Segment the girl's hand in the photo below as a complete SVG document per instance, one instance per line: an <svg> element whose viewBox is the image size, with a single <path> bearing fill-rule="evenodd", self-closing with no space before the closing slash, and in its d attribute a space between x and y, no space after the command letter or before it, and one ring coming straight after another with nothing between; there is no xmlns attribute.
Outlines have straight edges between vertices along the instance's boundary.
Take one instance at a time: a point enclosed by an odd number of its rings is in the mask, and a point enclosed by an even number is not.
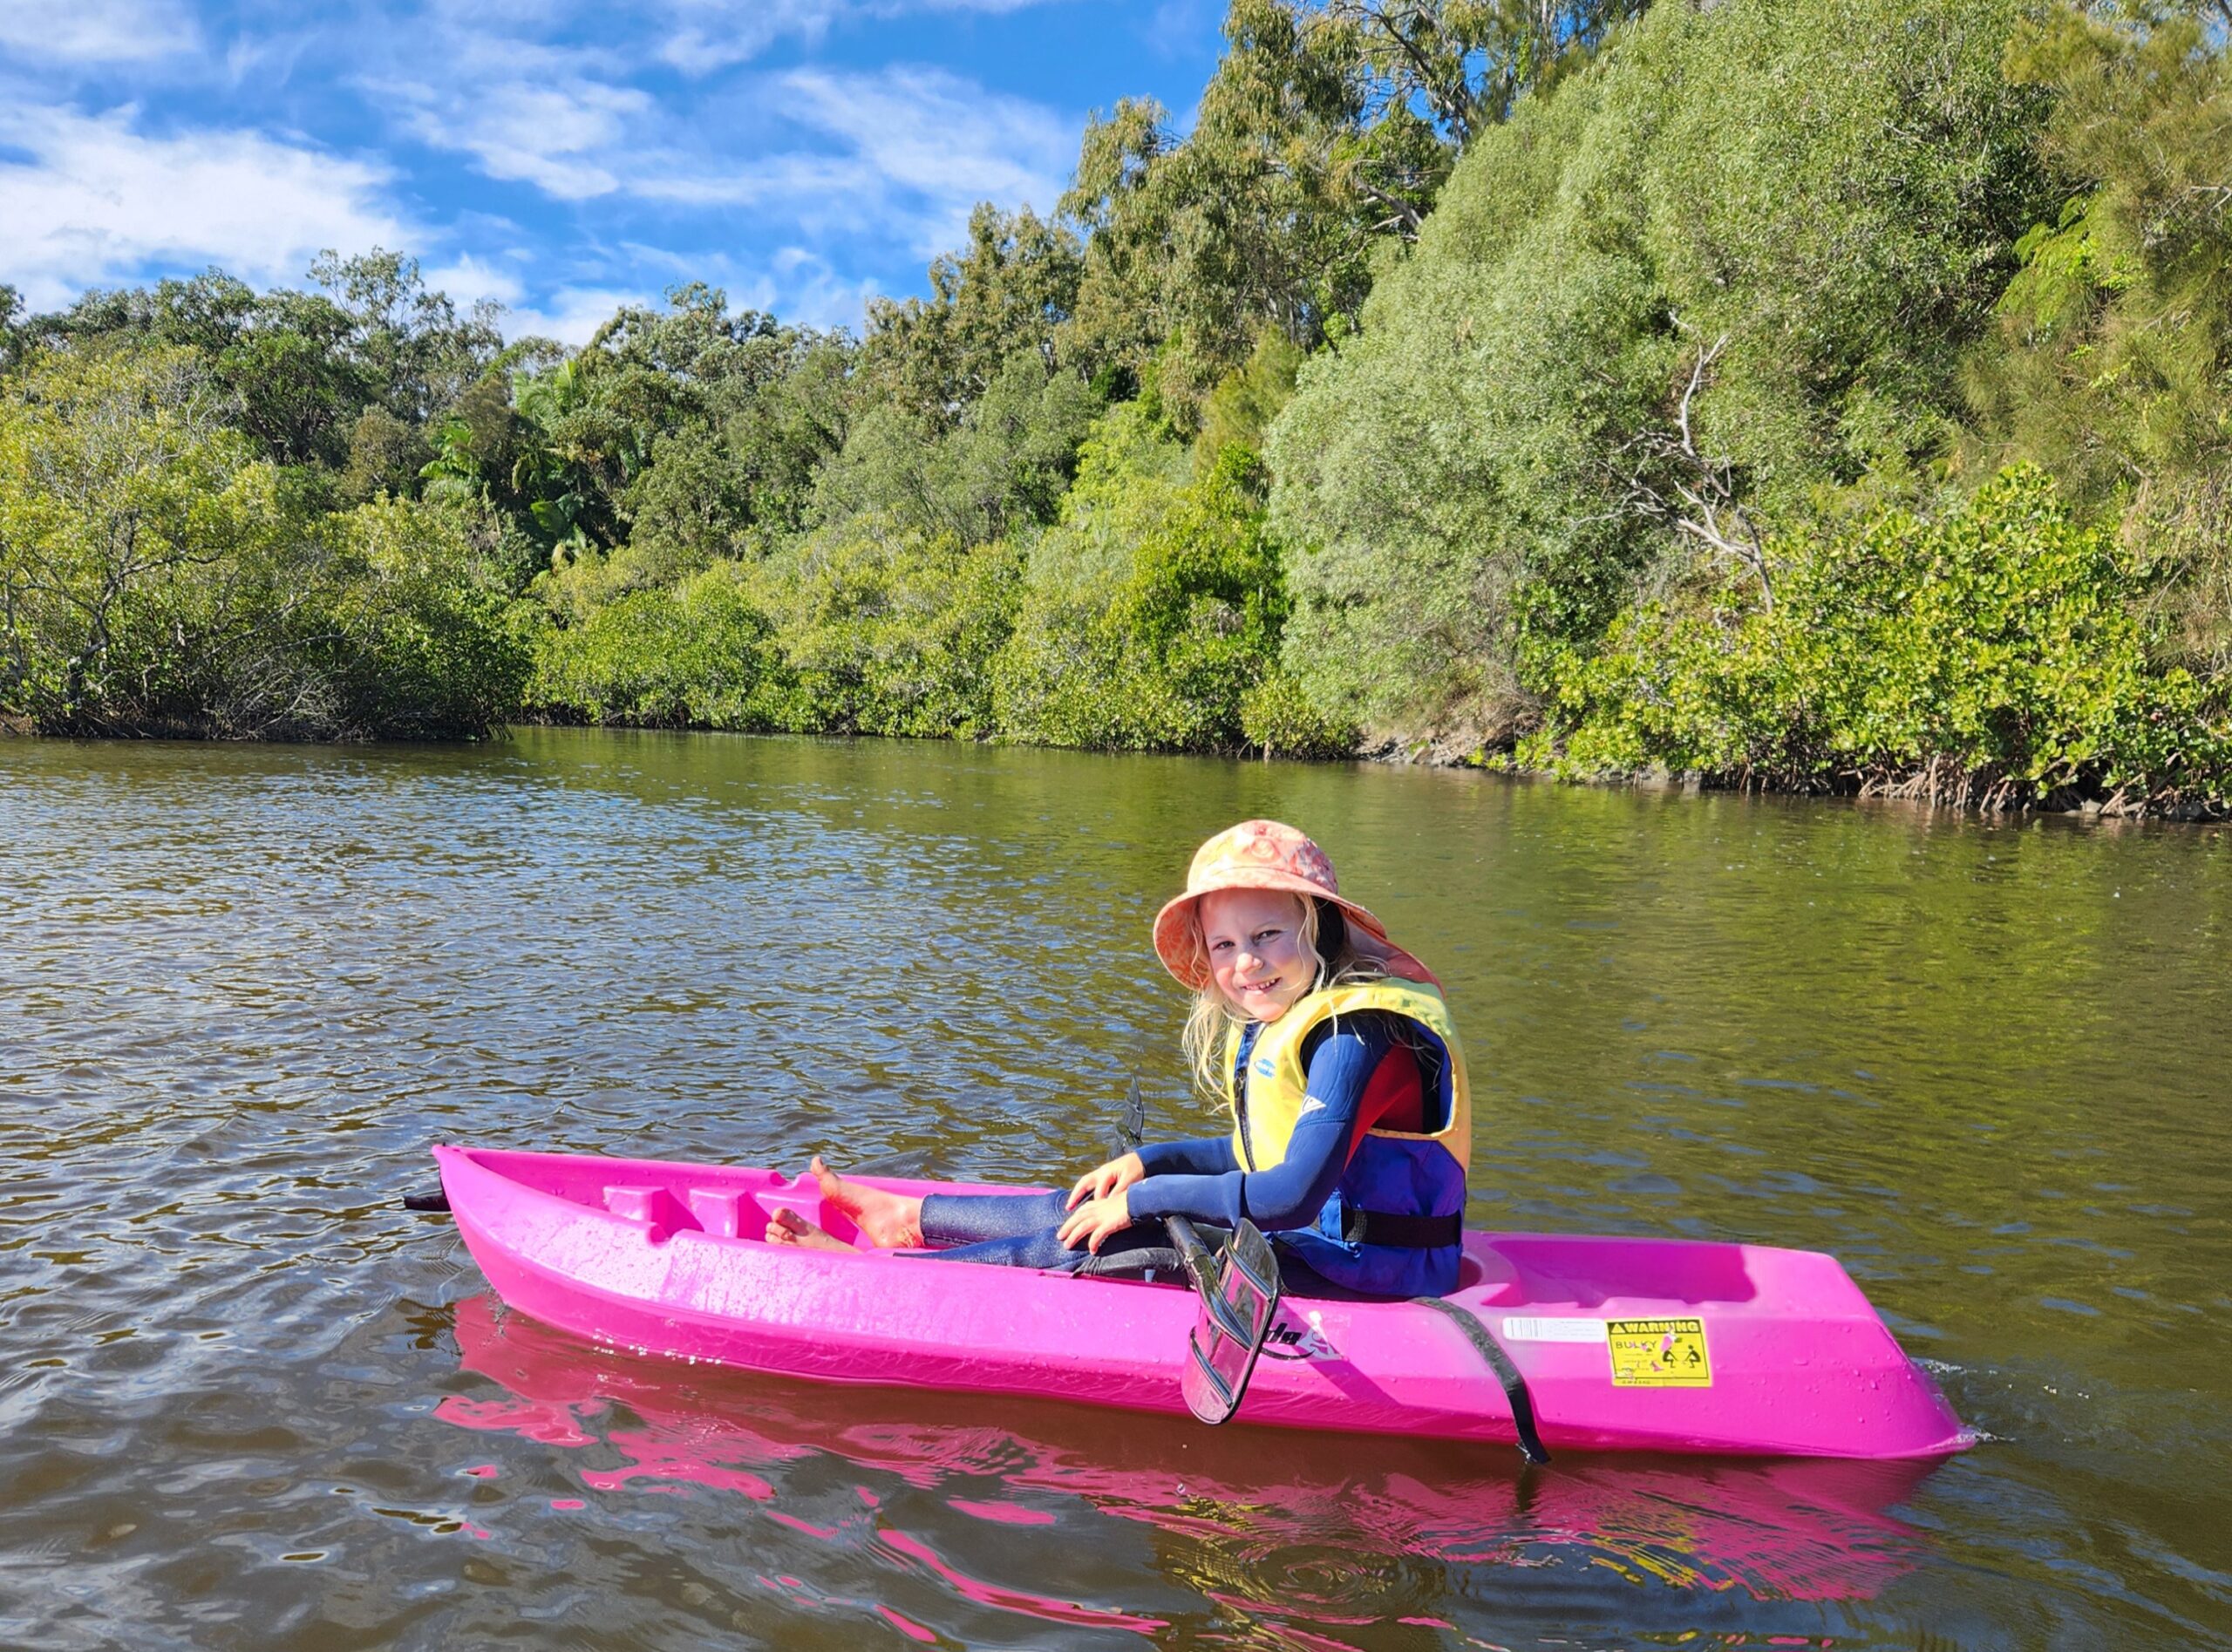
<svg viewBox="0 0 2232 1652"><path fill-rule="evenodd" d="M1096 1255L1106 1238L1133 1225L1126 1192L1119 1191L1111 1195L1094 1198L1070 1214L1058 1234L1065 1247L1074 1249L1081 1244Z"/></svg>
<svg viewBox="0 0 2232 1652"><path fill-rule="evenodd" d="M1107 1199L1144 1179L1147 1173L1140 1155L1134 1151L1105 1163L1079 1179L1072 1190L1065 1208L1073 1210L1086 1199Z"/></svg>

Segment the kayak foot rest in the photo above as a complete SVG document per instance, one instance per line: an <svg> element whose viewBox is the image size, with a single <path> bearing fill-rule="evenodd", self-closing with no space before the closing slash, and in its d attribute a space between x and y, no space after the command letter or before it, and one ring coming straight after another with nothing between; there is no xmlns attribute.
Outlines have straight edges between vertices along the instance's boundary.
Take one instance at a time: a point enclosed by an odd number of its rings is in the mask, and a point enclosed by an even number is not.
<svg viewBox="0 0 2232 1652"><path fill-rule="evenodd" d="M704 1223L667 1187L656 1186L608 1185L604 1190L604 1207L610 1214L646 1227L653 1242L663 1242L680 1230L703 1231Z"/></svg>
<svg viewBox="0 0 2232 1652"><path fill-rule="evenodd" d="M766 1219L757 1206L735 1191L697 1189L688 1193L687 1207L701 1228L713 1237L727 1239L742 1236L758 1239L763 1234ZM753 1222L747 1231L746 1223Z"/></svg>

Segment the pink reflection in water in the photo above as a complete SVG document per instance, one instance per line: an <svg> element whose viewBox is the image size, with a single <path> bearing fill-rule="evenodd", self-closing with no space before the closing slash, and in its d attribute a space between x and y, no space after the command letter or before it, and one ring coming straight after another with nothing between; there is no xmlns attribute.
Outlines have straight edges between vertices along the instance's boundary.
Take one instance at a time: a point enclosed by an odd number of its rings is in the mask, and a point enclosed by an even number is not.
<svg viewBox="0 0 2232 1652"><path fill-rule="evenodd" d="M953 1479L996 1478L1011 1491L1077 1499L1096 1513L1140 1521L1201 1545L1228 1568L1230 1603L1291 1622L1296 1613L1330 1625L1358 1604L1353 1581L1282 1552L1522 1568L1581 1564L1681 1589L1741 1590L1764 1601L1868 1599L1917 1563L1920 1542L1888 1510L1930 1472L1933 1464L1568 1457L1528 1474L1504 1450L1400 1440L1316 1435L1304 1449L1266 1450L1262 1432L1030 1402L818 1385L623 1356L506 1313L485 1295L458 1303L455 1325L465 1366L500 1385L504 1397L443 1399L435 1415L469 1429L500 1429L564 1447L603 1441L631 1459L631 1467L583 1478L591 1484L712 1487L772 1503L779 1490L744 1465L767 1468L819 1453L932 1491ZM874 1540L932 1570L970 1599L1065 1621L1153 1628L1153 1622L1002 1589L955 1572L919 1538L882 1528ZM1024 1503L949 1497L946 1506L973 1519L1055 1526L1062 1517ZM612 1430L603 1421L616 1401L644 1425ZM784 1524L827 1541L841 1533L785 1516ZM874 1490L856 1487L866 1511L880 1507Z"/></svg>
<svg viewBox="0 0 2232 1652"><path fill-rule="evenodd" d="M948 1506L975 1518L999 1524L1022 1526L1056 1525L1058 1518L1051 1513L1008 1502L983 1502L956 1498L949 1499Z"/></svg>
<svg viewBox="0 0 2232 1652"><path fill-rule="evenodd" d="M989 1584L963 1574L942 1560L925 1541L896 1529L880 1533L881 1541L891 1550L916 1560L967 1598L983 1604L1059 1621L1149 1632L1167 1626L1164 1621L1084 1607L1079 1604Z"/></svg>
<svg viewBox="0 0 2232 1652"><path fill-rule="evenodd" d="M935 1632L907 1618L889 1607L879 1604L874 1608L903 1634L920 1642L935 1643L938 1638Z"/></svg>

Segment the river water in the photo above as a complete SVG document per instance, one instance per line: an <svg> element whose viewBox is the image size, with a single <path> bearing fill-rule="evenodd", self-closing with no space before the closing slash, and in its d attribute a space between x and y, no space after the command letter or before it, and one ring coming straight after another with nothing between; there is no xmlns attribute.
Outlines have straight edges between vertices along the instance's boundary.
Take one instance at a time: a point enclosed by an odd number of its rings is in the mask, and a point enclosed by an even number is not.
<svg viewBox="0 0 2232 1652"><path fill-rule="evenodd" d="M534 731L476 750L0 742L0 1644L60 1648L908 1646L1601 1649L1721 1644L1954 1649L2232 1646L2232 833L1519 785L1481 775L732 738ZM1834 1252L1984 1440L1936 1470L1576 1458L1523 1477L1511 1452L1194 1426L1065 1407L812 1386L615 1356L500 1310L446 1219L402 1212L437 1139L799 1165L818 1146L868 1170L1044 1182L1102 1157L1127 1076L1141 1073L1161 1132L1206 1133L1174 1053L1182 1002L1146 950L1147 920L1209 830L1266 813L1319 835L1356 893L1444 976L1477 1064L1474 1226L1733 1238Z"/></svg>

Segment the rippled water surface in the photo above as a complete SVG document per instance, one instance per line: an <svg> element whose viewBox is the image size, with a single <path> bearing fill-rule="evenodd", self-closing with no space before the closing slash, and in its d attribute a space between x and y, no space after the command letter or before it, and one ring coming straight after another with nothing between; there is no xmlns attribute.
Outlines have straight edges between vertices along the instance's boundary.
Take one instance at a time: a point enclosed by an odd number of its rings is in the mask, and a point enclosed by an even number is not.
<svg viewBox="0 0 2232 1652"><path fill-rule="evenodd" d="M432 1646L1614 1648L1733 1644L1919 1649L2232 1646L2232 833L1517 785L1473 775L551 730L480 749L323 750L0 742L0 1642L51 1648ZM793 1164L826 1144L863 1169L1041 1181L1100 1158L1126 1075L1142 1073L1164 1132L1205 1132L1174 1057L1181 1001L1146 952L1147 921L1208 830L1262 813L1317 833L1357 893L1443 974L1476 1057L1475 1226L1755 1240L1835 1252L1987 1441L1939 1469L1575 1458L1522 1479L1507 1451L1262 1432L911 1393L829 1389L616 1356L501 1311L445 1219L403 1213L437 1139Z"/></svg>

